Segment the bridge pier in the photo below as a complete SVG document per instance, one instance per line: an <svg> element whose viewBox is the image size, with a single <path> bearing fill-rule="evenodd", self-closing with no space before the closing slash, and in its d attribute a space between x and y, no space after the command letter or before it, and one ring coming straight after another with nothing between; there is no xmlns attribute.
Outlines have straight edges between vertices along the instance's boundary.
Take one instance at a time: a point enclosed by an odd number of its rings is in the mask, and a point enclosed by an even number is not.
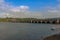
<svg viewBox="0 0 60 40"><path fill-rule="evenodd" d="M59 24L59 20L57 20L56 23Z"/></svg>
<svg viewBox="0 0 60 40"><path fill-rule="evenodd" d="M53 24L53 21L49 21L50 24Z"/></svg>
<svg viewBox="0 0 60 40"><path fill-rule="evenodd" d="M32 22L35 23L35 21Z"/></svg>
<svg viewBox="0 0 60 40"><path fill-rule="evenodd" d="M37 22L38 24L38 21Z"/></svg>
<svg viewBox="0 0 60 40"><path fill-rule="evenodd" d="M41 19L40 23L41 21L41 25L43 21Z"/></svg>
<svg viewBox="0 0 60 40"><path fill-rule="evenodd" d="M47 23L47 21L44 22Z"/></svg>
<svg viewBox="0 0 60 40"><path fill-rule="evenodd" d="M33 23L32 19L31 22L32 23Z"/></svg>

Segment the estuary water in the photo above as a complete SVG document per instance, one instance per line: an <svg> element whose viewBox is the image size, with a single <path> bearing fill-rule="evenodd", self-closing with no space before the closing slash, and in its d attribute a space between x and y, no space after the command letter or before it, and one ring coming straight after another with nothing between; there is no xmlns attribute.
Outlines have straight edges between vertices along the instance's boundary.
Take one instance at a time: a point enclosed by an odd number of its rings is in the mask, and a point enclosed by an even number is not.
<svg viewBox="0 0 60 40"><path fill-rule="evenodd" d="M39 24L27 23L0 23L0 40L43 40L44 37L56 34L59 34L60 30L51 30L51 27L54 26L59 25L60 26L59 24Z"/></svg>

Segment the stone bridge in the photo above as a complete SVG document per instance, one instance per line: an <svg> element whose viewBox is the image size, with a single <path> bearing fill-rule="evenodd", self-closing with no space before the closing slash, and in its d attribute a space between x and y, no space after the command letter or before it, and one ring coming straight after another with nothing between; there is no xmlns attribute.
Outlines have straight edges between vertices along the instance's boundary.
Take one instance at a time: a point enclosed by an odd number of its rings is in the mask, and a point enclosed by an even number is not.
<svg viewBox="0 0 60 40"><path fill-rule="evenodd" d="M56 20L33 20L27 21L25 22L32 23L39 23L44 24L42 23L46 24L48 23L49 24L60 24L60 20L58 19Z"/></svg>

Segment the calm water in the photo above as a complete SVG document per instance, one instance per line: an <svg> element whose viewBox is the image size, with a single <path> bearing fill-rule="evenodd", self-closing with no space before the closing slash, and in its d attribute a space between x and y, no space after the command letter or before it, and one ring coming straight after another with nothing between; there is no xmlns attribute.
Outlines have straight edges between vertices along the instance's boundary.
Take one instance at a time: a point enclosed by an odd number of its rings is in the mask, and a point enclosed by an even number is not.
<svg viewBox="0 0 60 40"><path fill-rule="evenodd" d="M56 26L56 23L55 25L53 24L38 24L26 23L0 23L0 40L41 40L45 37L51 35L58 33L59 33L60 30L56 30L54 31L50 30L51 28L51 26ZM60 25L59 24L59 26L60 26Z"/></svg>

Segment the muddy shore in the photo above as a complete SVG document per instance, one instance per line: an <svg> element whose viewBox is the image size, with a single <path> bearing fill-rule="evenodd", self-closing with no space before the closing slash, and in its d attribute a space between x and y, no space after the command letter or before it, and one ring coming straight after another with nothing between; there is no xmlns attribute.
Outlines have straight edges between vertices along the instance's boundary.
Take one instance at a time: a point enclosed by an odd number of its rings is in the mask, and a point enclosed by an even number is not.
<svg viewBox="0 0 60 40"><path fill-rule="evenodd" d="M57 34L44 38L44 40L60 40L60 34Z"/></svg>

